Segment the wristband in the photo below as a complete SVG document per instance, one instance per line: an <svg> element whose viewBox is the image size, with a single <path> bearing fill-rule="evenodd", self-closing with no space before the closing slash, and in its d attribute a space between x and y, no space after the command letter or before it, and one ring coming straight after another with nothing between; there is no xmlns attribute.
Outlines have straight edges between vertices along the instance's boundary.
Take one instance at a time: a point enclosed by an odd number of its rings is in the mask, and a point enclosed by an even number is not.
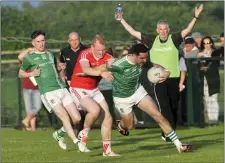
<svg viewBox="0 0 225 163"><path fill-rule="evenodd" d="M199 17L194 16L194 18L199 19Z"/></svg>

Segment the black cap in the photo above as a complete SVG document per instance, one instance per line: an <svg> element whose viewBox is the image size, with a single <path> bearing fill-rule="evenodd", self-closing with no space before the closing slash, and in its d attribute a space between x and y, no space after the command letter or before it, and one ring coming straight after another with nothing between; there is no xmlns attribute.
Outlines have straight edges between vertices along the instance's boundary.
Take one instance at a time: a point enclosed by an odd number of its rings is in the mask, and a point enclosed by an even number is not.
<svg viewBox="0 0 225 163"><path fill-rule="evenodd" d="M194 44L195 42L193 38L194 37L186 37L184 43L187 44Z"/></svg>
<svg viewBox="0 0 225 163"><path fill-rule="evenodd" d="M149 47L148 49L144 44L140 43L138 44L136 44L131 47L128 51L128 54L135 54L144 53L149 51Z"/></svg>

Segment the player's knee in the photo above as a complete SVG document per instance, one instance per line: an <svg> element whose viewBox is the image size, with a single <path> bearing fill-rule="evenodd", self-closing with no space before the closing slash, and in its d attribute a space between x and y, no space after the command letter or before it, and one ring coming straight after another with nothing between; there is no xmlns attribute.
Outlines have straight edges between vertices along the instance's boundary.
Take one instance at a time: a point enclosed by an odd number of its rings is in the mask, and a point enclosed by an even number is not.
<svg viewBox="0 0 225 163"><path fill-rule="evenodd" d="M61 114L63 115L59 115L61 116L59 117L63 123L68 122L70 122L70 119L68 115L66 114Z"/></svg>
<svg viewBox="0 0 225 163"><path fill-rule="evenodd" d="M100 108L96 108L94 109L90 112L93 117L97 119L100 113Z"/></svg>
<svg viewBox="0 0 225 163"><path fill-rule="evenodd" d="M77 115L73 118L72 119L73 124L77 124L81 121L81 117L79 113L78 115Z"/></svg>
<svg viewBox="0 0 225 163"><path fill-rule="evenodd" d="M156 121L158 123L162 123L162 122L164 118L162 114L160 113L162 112L156 112L153 116L153 117Z"/></svg>

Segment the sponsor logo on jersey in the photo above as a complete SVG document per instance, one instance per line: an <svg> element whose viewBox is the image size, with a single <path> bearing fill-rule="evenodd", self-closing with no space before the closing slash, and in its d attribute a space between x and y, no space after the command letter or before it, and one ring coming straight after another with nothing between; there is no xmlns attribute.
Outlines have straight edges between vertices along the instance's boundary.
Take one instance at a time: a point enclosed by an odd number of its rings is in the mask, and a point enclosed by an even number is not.
<svg viewBox="0 0 225 163"><path fill-rule="evenodd" d="M53 63L55 62L49 61L46 62L38 65L41 67L44 66L48 64L55 64Z"/></svg>
<svg viewBox="0 0 225 163"><path fill-rule="evenodd" d="M172 47L162 47L158 48L154 48L153 50L157 52L162 52L171 51L172 49Z"/></svg>
<svg viewBox="0 0 225 163"><path fill-rule="evenodd" d="M66 58L67 61L70 61L70 58Z"/></svg>
<svg viewBox="0 0 225 163"><path fill-rule="evenodd" d="M41 55L42 59L47 59L45 55Z"/></svg>
<svg viewBox="0 0 225 163"><path fill-rule="evenodd" d="M41 59L39 57L35 57L34 60L36 60Z"/></svg>

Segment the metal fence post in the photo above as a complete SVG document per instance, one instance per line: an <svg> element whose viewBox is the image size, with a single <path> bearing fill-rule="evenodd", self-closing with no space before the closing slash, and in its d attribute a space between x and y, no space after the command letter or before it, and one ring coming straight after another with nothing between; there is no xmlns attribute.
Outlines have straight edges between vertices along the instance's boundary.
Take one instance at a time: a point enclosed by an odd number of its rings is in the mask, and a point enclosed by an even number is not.
<svg viewBox="0 0 225 163"><path fill-rule="evenodd" d="M21 94L21 80L18 76L17 78L17 88L18 96L17 100L19 101L17 101L18 105L18 120L17 124L19 128L22 128L22 123L21 125L22 117L22 106L21 99L22 101Z"/></svg>

